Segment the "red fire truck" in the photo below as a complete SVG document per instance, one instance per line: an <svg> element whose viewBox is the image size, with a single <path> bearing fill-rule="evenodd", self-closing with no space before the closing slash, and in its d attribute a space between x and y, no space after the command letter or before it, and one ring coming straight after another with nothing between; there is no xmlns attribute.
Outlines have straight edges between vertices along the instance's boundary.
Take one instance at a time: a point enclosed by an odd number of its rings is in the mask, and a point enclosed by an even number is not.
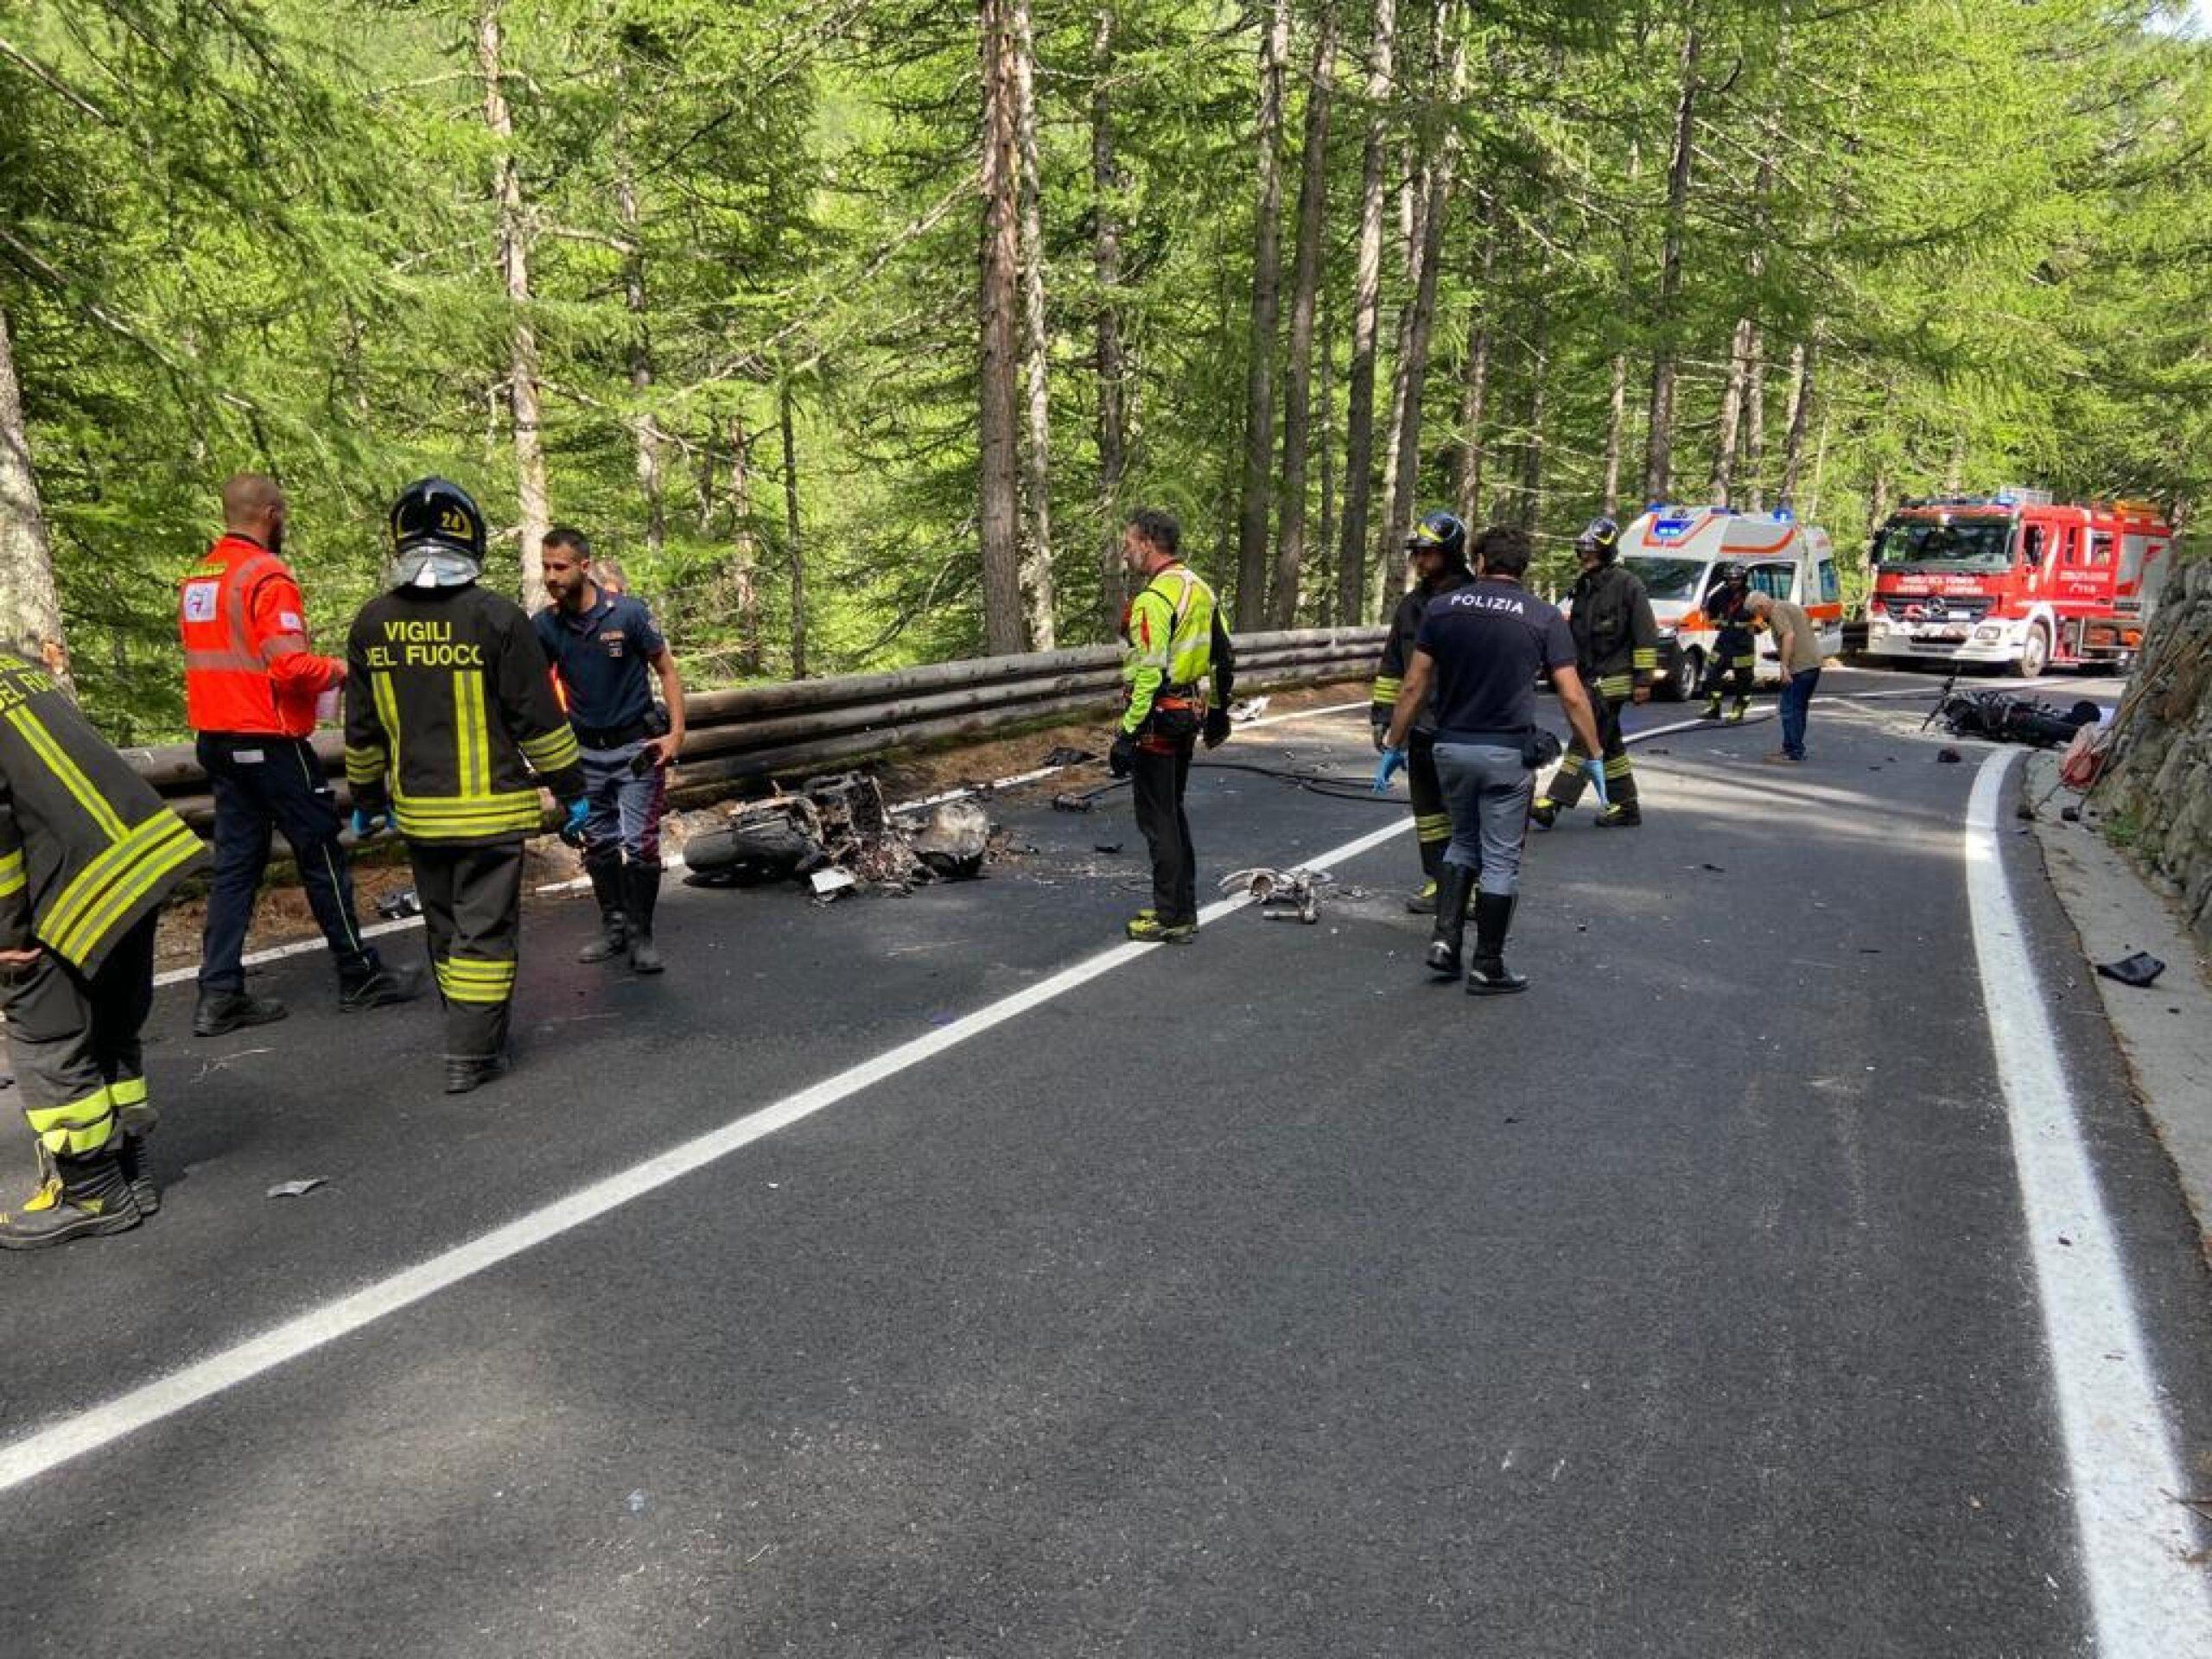
<svg viewBox="0 0 2212 1659"><path fill-rule="evenodd" d="M1954 497L1909 501L1877 532L1870 555L1874 582L1869 609L1867 652L1874 657L2009 665L2020 677L2035 677L2049 667L2103 664L2123 668L2131 662L2170 563L2174 532L2152 507L2139 503L2056 505L2046 492L2010 489L1986 497Z"/></svg>

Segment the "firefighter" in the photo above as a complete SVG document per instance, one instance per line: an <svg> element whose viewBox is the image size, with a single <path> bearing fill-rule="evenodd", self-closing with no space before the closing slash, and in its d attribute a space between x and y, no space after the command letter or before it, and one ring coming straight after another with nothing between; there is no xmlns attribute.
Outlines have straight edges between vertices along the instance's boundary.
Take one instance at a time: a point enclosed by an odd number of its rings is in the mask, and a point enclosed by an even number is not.
<svg viewBox="0 0 2212 1659"><path fill-rule="evenodd" d="M1127 924L1127 937L1141 942L1188 943L1196 931L1195 855L1184 802L1194 747L1202 735L1210 749L1229 736L1228 703L1233 690L1233 651L1211 588L1179 561L1179 525L1172 514L1145 507L1130 516L1122 538L1125 565L1142 583L1125 612L1124 709L1109 760L1113 776L1131 779L1136 821L1147 842L1153 865L1154 902ZM1209 707L1207 681L1211 676L1214 699Z"/></svg>
<svg viewBox="0 0 2212 1659"><path fill-rule="evenodd" d="M626 957L632 970L643 976L664 971L654 938L654 914L661 880L660 825L665 804L667 772L681 751L684 734L683 691L676 660L644 601L599 583L611 560L593 554L582 531L556 525L543 541L542 576L553 601L532 619L537 638L562 688L582 751L592 813L586 828L582 861L601 913L601 931L579 952L579 960L591 963ZM657 677L665 713L654 703L651 685Z"/></svg>
<svg viewBox="0 0 2212 1659"><path fill-rule="evenodd" d="M1466 560L1466 529L1452 513L1440 511L1427 514L1407 541L1408 558L1418 582L1398 603L1376 671L1370 694L1370 715L1376 750L1382 752L1423 617L1432 600L1474 580ZM1408 740L1407 773L1423 877L1421 888L1407 900L1407 910L1416 914L1433 913L1443 854L1453 834L1433 759L1435 721L1425 708L1418 713Z"/></svg>
<svg viewBox="0 0 2212 1659"><path fill-rule="evenodd" d="M0 1002L25 1114L38 1146L41 1184L19 1210L0 1213L0 1249L29 1249L130 1229L158 1207L159 1193L143 1166L142 1138L153 1124L139 1033L152 1003L156 925L162 905L183 879L206 863L203 843L99 735L42 668L0 652Z"/></svg>
<svg viewBox="0 0 2212 1659"><path fill-rule="evenodd" d="M1707 700L1703 716L1710 721L1721 718L1725 683L1732 677L1736 694L1727 718L1732 724L1745 720L1754 682L1757 659L1752 620L1748 607L1750 594L1747 568L1734 561L1721 566L1718 582L1706 597L1703 608L1717 634L1706 667L1705 687Z"/></svg>
<svg viewBox="0 0 2212 1659"><path fill-rule="evenodd" d="M1629 702L1647 703L1657 663L1657 630L1643 582L1617 563L1620 532L1613 518L1600 517L1591 521L1579 535L1574 546L1580 569L1571 594L1570 626L1577 646L1579 675L1593 696L1603 755L1606 801L1597 819L1603 827L1632 827L1642 822L1636 784L1620 722L1620 712ZM1550 829L1561 810L1572 809L1581 797L1587 755L1576 736L1544 792L1533 804L1530 816L1540 827Z"/></svg>
<svg viewBox="0 0 2212 1659"><path fill-rule="evenodd" d="M214 866L207 904L194 1034L206 1038L284 1017L284 1004L246 992L242 955L258 888L270 853L272 830L281 830L292 850L306 897L334 955L342 1010L361 1010L407 1001L421 994L420 974L387 969L361 934L334 792L308 739L316 726L318 698L344 681L345 663L311 651L302 590L281 556L287 520L286 499L274 480L240 473L223 486L225 534L180 584L179 626L184 656L188 716L214 800Z"/></svg>
<svg viewBox="0 0 2212 1659"><path fill-rule="evenodd" d="M508 1030L517 962L524 842L540 826L539 783L566 805L565 837L578 837L588 809L578 742L559 706L533 626L518 606L477 586L486 543L483 517L461 486L435 476L408 486L390 510L391 589L366 604L349 631L345 758L357 836L376 834L388 816L407 844L425 919L429 952L445 1007L445 1092L467 1093L506 1070Z"/></svg>

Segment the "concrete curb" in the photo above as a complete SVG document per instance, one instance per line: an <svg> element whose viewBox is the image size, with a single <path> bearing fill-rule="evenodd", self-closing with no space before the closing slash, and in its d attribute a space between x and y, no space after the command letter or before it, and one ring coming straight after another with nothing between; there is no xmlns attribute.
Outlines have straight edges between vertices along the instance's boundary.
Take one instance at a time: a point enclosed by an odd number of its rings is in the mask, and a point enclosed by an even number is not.
<svg viewBox="0 0 2212 1659"><path fill-rule="evenodd" d="M2059 808L2080 798L2062 788L2037 817L2035 827L2046 871L2085 953L2082 971L2093 978L2154 1129L2171 1158L2198 1227L2200 1245L2212 1262L2212 1092L2204 1081L2212 1076L2212 963L2176 915L2168 899L2098 832L2093 815L2076 824L2062 821ZM2144 950L2168 964L2153 986L2139 989L2094 974L2093 963L2121 957ZM2026 800L2041 803L2057 784L2057 756L2050 752L2030 755L2025 773Z"/></svg>

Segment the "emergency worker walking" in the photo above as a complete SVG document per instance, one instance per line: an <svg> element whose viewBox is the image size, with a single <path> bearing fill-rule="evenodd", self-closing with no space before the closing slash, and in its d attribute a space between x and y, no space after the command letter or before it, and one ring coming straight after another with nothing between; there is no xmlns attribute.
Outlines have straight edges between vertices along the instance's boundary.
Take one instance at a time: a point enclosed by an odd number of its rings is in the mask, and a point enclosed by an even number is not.
<svg viewBox="0 0 2212 1659"><path fill-rule="evenodd" d="M1153 867L1154 903L1127 924L1128 938L1142 942L1189 943L1196 931L1195 854L1184 803L1194 747L1201 734L1211 749L1229 736L1228 703L1234 688L1234 653L1211 588L1179 561L1179 524L1166 512L1145 507L1130 516L1122 538L1125 565L1142 583L1125 613L1124 709L1109 757L1111 774L1131 779L1136 821L1147 842ZM1208 702L1208 677L1213 683L1212 707Z"/></svg>
<svg viewBox="0 0 2212 1659"><path fill-rule="evenodd" d="M532 619L537 637L562 687L581 750L589 811L584 828L583 863L601 913L601 933L578 952L583 962L603 962L625 954L634 972L658 975L664 968L654 941L654 912L662 875L659 831L665 804L667 770L680 753L685 728L683 686L675 659L642 601L599 585L600 567L581 531L557 525L543 538L543 578L554 602ZM655 706L648 682L648 667L659 682L666 716Z"/></svg>
<svg viewBox="0 0 2212 1659"><path fill-rule="evenodd" d="M1751 613L1748 571L1743 564L1732 562L1721 566L1719 580L1704 601L1704 611L1717 634L1706 670L1707 720L1720 719L1725 686L1732 678L1736 696L1727 718L1732 724L1745 720L1754 684L1757 659L1754 633L1755 620Z"/></svg>
<svg viewBox="0 0 2212 1659"><path fill-rule="evenodd" d="M559 707L533 627L518 606L477 586L486 543L483 519L471 497L450 480L429 477L407 486L391 508L391 589L365 605L349 632L345 760L357 836L374 835L389 816L407 844L426 924L428 949L445 1007L445 1092L466 1093L504 1072L516 971L524 842L540 824L539 782L567 806L564 836L579 834L588 810L577 741Z"/></svg>
<svg viewBox="0 0 2212 1659"><path fill-rule="evenodd" d="M287 521L286 500L274 480L242 473L227 480L223 493L226 533L181 584L179 624L184 657L188 716L213 797L215 861L205 918L194 1034L206 1038L284 1017L283 1003L246 993L242 957L257 893L266 869L274 830L282 831L293 853L311 910L333 952L342 1009L360 1010L410 1000L423 989L420 973L388 969L361 934L334 792L308 739L316 726L318 698L344 682L346 664L311 651L301 589L281 556Z"/></svg>
<svg viewBox="0 0 2212 1659"><path fill-rule="evenodd" d="M1657 664L1657 629L1646 590L1638 577L1618 563L1619 529L1612 518L1601 517L1587 524L1574 544L1581 570L1572 590L1569 621L1578 652L1578 671L1593 696L1602 751L1605 803L1597 819L1603 827L1631 827L1642 822L1637 785L1620 723L1620 710L1630 702L1647 703ZM1583 762L1593 756L1580 747L1577 737L1544 792L1534 802L1531 815L1539 826L1549 829L1561 810L1573 808L1586 780Z"/></svg>
<svg viewBox="0 0 2212 1659"><path fill-rule="evenodd" d="M29 1249L130 1229L158 1207L159 1193L143 1166L142 1140L153 1122L139 1032L152 1003L156 928L159 909L181 880L205 863L207 849L188 827L98 734L45 671L10 653L0 653L0 1003L25 1115L38 1144L41 1184L19 1210L0 1213L0 1249Z"/></svg>
<svg viewBox="0 0 2212 1659"><path fill-rule="evenodd" d="M1370 714L1376 748L1382 751L1424 613L1436 598L1474 580L1467 563L1465 525L1452 514L1440 510L1426 516L1406 542L1416 583L1402 599L1394 615L1371 688ZM1424 882L1406 906L1413 913L1430 913L1434 908L1443 851L1452 836L1452 821L1445 805L1433 756L1435 722L1433 713L1425 708L1418 713L1408 741L1408 779Z"/></svg>
<svg viewBox="0 0 2212 1659"><path fill-rule="evenodd" d="M1406 682L1395 706L1375 782L1379 792L1407 759L1406 745L1424 708L1433 707L1436 720L1435 759L1453 830L1440 875L1435 918L1426 965L1441 978L1460 973L1468 896L1475 888L1476 948L1465 980L1469 995L1505 995L1526 989L1527 979L1506 968L1503 954L1517 902L1519 873L1535 767L1544 749L1558 750L1536 725L1535 687L1540 670L1548 669L1577 741L1589 755L1600 747L1593 708L1576 671L1576 642L1559 611L1522 588L1534 545L1525 531L1493 526L1478 538L1477 580L1437 599L1422 620Z"/></svg>

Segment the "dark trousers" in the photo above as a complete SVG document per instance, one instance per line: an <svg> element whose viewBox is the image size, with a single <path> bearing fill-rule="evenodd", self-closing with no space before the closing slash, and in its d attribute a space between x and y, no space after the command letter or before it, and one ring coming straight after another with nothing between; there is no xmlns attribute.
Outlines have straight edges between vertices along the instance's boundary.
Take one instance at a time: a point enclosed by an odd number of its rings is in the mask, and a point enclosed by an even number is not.
<svg viewBox="0 0 2212 1659"><path fill-rule="evenodd" d="M1757 658L1754 637L1747 631L1725 627L1718 632L1713 651L1706 666L1704 694L1717 705L1732 679L1736 696L1741 702L1748 702L1754 688Z"/></svg>
<svg viewBox="0 0 2212 1659"><path fill-rule="evenodd" d="M1141 746L1134 757L1131 778L1136 823L1147 841L1154 871L1154 908L1163 925L1196 923L1195 855L1184 802L1194 744L1186 739L1166 751Z"/></svg>
<svg viewBox="0 0 2212 1659"><path fill-rule="evenodd" d="M518 838L486 844L455 846L410 842L408 846L426 926L426 943L445 1009L445 1054L448 1059L485 1061L505 1052L518 960L520 896L524 856L523 840Z"/></svg>
<svg viewBox="0 0 2212 1659"><path fill-rule="evenodd" d="M1816 666L1791 674L1782 690L1779 709L1784 754L1800 762L1806 758L1805 736L1810 703L1822 670Z"/></svg>
<svg viewBox="0 0 2212 1659"><path fill-rule="evenodd" d="M1446 849L1453 839L1453 828L1438 767L1434 734L1416 730L1408 735L1407 775L1423 875L1433 880L1439 874Z"/></svg>
<svg viewBox="0 0 2212 1659"><path fill-rule="evenodd" d="M339 843L340 823L334 792L310 745L302 740L258 734L203 733L197 737L197 755L210 781L214 801L213 868L207 907L199 983L203 992L240 992L245 984L242 959L257 893L269 862L273 830L283 834L294 855L310 907L332 950L341 985L355 985L378 971L378 953L360 937L347 861Z"/></svg>
<svg viewBox="0 0 2212 1659"><path fill-rule="evenodd" d="M1620 719L1621 709L1632 701L1631 696L1609 697L1593 691L1591 698L1603 755L1608 798L1614 804L1634 805L1637 794L1630 754L1625 745ZM1587 757L1578 737L1570 741L1560 765L1544 793L1560 808L1571 808L1580 800L1586 781L1583 767Z"/></svg>
<svg viewBox="0 0 2212 1659"><path fill-rule="evenodd" d="M45 1155L87 1158L108 1150L116 1130L149 1128L153 1114L145 1084L140 1032L152 1005L156 916L149 916L117 941L95 972L88 976L48 950L28 968L16 970L0 994L8 1023L8 1044L25 1114Z"/></svg>

